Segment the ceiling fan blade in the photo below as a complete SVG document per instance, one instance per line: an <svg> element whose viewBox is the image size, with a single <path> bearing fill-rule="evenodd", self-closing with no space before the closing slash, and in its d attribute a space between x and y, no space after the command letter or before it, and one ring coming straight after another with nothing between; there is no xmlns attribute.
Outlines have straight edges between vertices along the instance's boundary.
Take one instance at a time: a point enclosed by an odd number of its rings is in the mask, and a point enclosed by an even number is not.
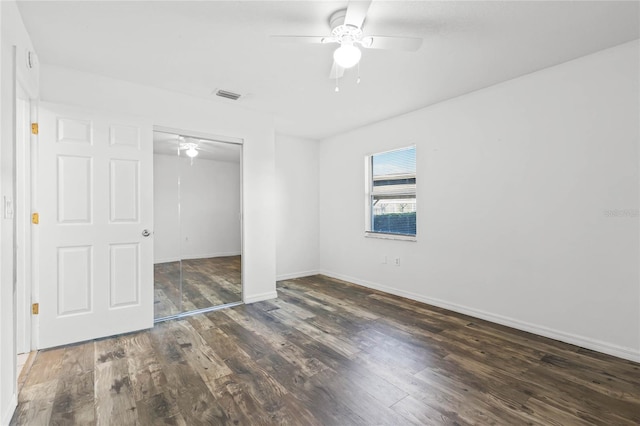
<svg viewBox="0 0 640 426"><path fill-rule="evenodd" d="M331 69L329 77L330 79L334 79L341 78L344 74L345 69L341 67L334 61Z"/></svg>
<svg viewBox="0 0 640 426"><path fill-rule="evenodd" d="M376 36L368 36L362 38L362 46L366 48L377 49L393 50L416 51L421 47L423 40L422 38L406 37Z"/></svg>
<svg viewBox="0 0 640 426"><path fill-rule="evenodd" d="M274 41L289 43L296 43L319 44L332 43L337 41L333 37L321 36L300 36L278 35L273 35L269 37Z"/></svg>
<svg viewBox="0 0 640 426"><path fill-rule="evenodd" d="M352 25L356 27L361 28L362 26L371 3L371 0L366 0L362 1L349 1L345 17L345 25Z"/></svg>

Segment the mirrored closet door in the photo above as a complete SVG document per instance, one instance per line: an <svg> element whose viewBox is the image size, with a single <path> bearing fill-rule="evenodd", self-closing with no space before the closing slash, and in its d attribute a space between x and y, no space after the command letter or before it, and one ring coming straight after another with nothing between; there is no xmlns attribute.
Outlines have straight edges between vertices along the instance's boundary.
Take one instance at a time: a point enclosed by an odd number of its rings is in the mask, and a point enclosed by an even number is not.
<svg viewBox="0 0 640 426"><path fill-rule="evenodd" d="M154 131L154 268L155 320L161 320L237 304L242 302L241 245L241 172L242 144L202 139L179 134Z"/></svg>

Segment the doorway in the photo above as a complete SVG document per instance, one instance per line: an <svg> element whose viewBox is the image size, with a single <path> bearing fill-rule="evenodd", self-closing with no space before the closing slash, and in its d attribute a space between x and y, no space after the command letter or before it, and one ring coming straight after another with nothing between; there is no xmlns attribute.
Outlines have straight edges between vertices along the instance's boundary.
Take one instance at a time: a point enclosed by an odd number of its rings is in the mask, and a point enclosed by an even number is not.
<svg viewBox="0 0 640 426"><path fill-rule="evenodd" d="M153 136L154 142L154 318L156 322L192 314L238 305L242 302L242 144L220 138L196 137L183 132L156 129Z"/></svg>

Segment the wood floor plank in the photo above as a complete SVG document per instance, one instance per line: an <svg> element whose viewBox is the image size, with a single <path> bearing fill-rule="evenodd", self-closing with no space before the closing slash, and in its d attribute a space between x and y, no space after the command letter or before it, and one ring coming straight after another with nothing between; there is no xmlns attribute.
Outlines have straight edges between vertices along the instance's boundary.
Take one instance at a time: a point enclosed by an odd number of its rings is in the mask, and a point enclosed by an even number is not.
<svg viewBox="0 0 640 426"><path fill-rule="evenodd" d="M315 376L311 379L309 384L330 394L335 395L340 395L341 403L345 405L355 414L364 420L366 424L375 424L394 425L403 423L403 418L391 409L374 398L353 380L333 371L326 371Z"/></svg>
<svg viewBox="0 0 640 426"><path fill-rule="evenodd" d="M186 319L170 323L161 323L161 332L153 336L151 343L156 350L168 384L163 395L163 405L170 407L177 406L181 417L180 421L184 420L188 425L197 424L235 424L239 422L249 423L247 419L237 405L222 396L223 392L221 388L214 395L200 373L203 367L199 361L195 364L190 363L196 360L197 355L191 355L184 352L191 347L183 343L188 340L185 336ZM215 370L219 373L205 379L210 382L214 382L216 377L220 377L219 369ZM180 336L182 347L176 336ZM171 350L164 350L167 346L171 346ZM173 411L168 412L172 415Z"/></svg>
<svg viewBox="0 0 640 426"><path fill-rule="evenodd" d="M299 367L301 371L306 377L310 377L318 373L327 369L328 367L316 358L310 356L301 348L291 343L283 333L280 333L278 329L271 328L251 316L240 313L241 309L230 309L224 311L224 314L232 319L246 329L258 336L265 336L266 343L275 351L289 362L293 367Z"/></svg>
<svg viewBox="0 0 640 426"><path fill-rule="evenodd" d="M59 380L52 408L51 424L92 424L95 420L94 377L93 365L94 361L94 345L92 342L67 347L64 352L60 370L62 378Z"/></svg>
<svg viewBox="0 0 640 426"><path fill-rule="evenodd" d="M313 298L308 296L306 292L302 292L298 290L293 290L289 288L285 285L281 285L278 289L278 294L281 299L292 301L296 301L305 305L312 308L318 308L326 312L336 312L337 309L328 303L326 302L318 301ZM291 281L285 281L285 283L290 285Z"/></svg>
<svg viewBox="0 0 640 426"><path fill-rule="evenodd" d="M166 425L177 426L188 426L179 410L177 404L165 392L161 392L142 400L136 401L137 413L140 425L147 425L162 426Z"/></svg>
<svg viewBox="0 0 640 426"><path fill-rule="evenodd" d="M173 262L159 263L154 265L154 317L157 318L178 314L182 311L181 300L181 289L180 262Z"/></svg>
<svg viewBox="0 0 640 426"><path fill-rule="evenodd" d="M329 361L328 366L321 371L326 371L326 368L330 368L334 371L349 371L349 379L359 387L362 393L367 393L385 406L390 406L407 395L405 392L367 370L360 368L358 361L353 361L343 354L333 351L330 346L326 346L321 344L316 340L304 333L296 332L295 328L287 328L284 324L269 322L270 325L280 331L290 344L297 348L298 351L303 350L307 353L314 356L314 359L321 358ZM312 377L319 372L319 371L312 375L298 374L294 376L296 380L293 391L298 392L303 385ZM274 359L269 359L268 363L274 363ZM254 312L258 318L266 318L266 316L261 317ZM329 352L333 352L333 356L328 356Z"/></svg>
<svg viewBox="0 0 640 426"><path fill-rule="evenodd" d="M97 364L95 370L95 398L96 420L96 425L134 425L139 424L136 409L136 405L128 369L128 363L126 359L116 359Z"/></svg>
<svg viewBox="0 0 640 426"><path fill-rule="evenodd" d="M168 382L171 383L171 387L168 391L169 397L179 407L180 413L188 425L236 424L241 422L248 423L247 419L241 416L239 411L231 409L220 404L210 392L206 385L201 378L188 364L178 363L172 363L165 366L165 372Z"/></svg>
<svg viewBox="0 0 640 426"><path fill-rule="evenodd" d="M158 394L162 393L167 383L162 371L162 367L152 347L149 335L145 333L136 333L128 336L128 338L123 342L124 350L127 355L128 367L135 400L140 401Z"/></svg>
<svg viewBox="0 0 640 426"><path fill-rule="evenodd" d="M467 424L457 420L453 420L444 415L440 412L424 404L410 395L406 395L408 396L399 401L390 408L401 415L408 423L415 425L437 424L438 425L457 425Z"/></svg>
<svg viewBox="0 0 640 426"><path fill-rule="evenodd" d="M35 384L46 382L59 378L66 348L60 347L61 348L56 348L39 351L33 365L25 382L25 386L31 386Z"/></svg>
<svg viewBox="0 0 640 426"><path fill-rule="evenodd" d="M478 425L640 425L640 364L616 358L337 280L320 275L279 282L280 298L157 324L153 329L39 352L25 378L11 425L275 425ZM164 298L164 309L189 308L218 299L209 284L215 282L228 293L239 270L238 259L218 259L207 264L189 263L192 276L185 298L168 285L155 293ZM166 265L159 271L168 280L175 277L175 270ZM206 278L213 271L222 272L220 278Z"/></svg>
<svg viewBox="0 0 640 426"><path fill-rule="evenodd" d="M231 386L237 391L238 386L242 391L242 395L248 402L242 405L262 407L262 410L255 413L261 421L271 417L282 410L283 406L282 397L289 392L279 381L264 370L250 354L262 353L261 349L256 351L253 345L247 352L248 342L253 337L229 335L222 330L223 325L230 323L226 321L220 323L220 328L212 328L206 331L203 337L211 347L215 348L216 352L234 374L218 380L231 392ZM259 342L260 348L267 347L263 342Z"/></svg>
<svg viewBox="0 0 640 426"><path fill-rule="evenodd" d="M176 340L183 352L186 360L190 365L194 366L203 379L205 383L233 373L224 362L207 343L195 330L188 321L180 321L176 323L177 327L173 328L173 334Z"/></svg>
<svg viewBox="0 0 640 426"><path fill-rule="evenodd" d="M278 308L283 310L303 321L313 317L316 315L314 313L302 307L297 304L287 302L284 298L279 298L268 301L273 305Z"/></svg>
<svg viewBox="0 0 640 426"><path fill-rule="evenodd" d="M18 406L11 421L10 425L47 425L50 423L54 401L58 385L59 379L55 379L47 381L32 382L31 384L23 386L19 396Z"/></svg>
<svg viewBox="0 0 640 426"><path fill-rule="evenodd" d="M590 422L606 424L618 424L622 423L617 419L619 413L627 413L624 417L633 423L640 424L640 394L633 394L623 400L612 396L593 391L589 388L557 375L546 367L541 365L524 373L522 379L532 381L548 391L538 393L535 397L540 400L546 402L550 405L556 405L561 409L567 412L572 413L579 417L587 418ZM557 386L564 391L558 395L548 390L552 386ZM584 413L589 413L585 417Z"/></svg>
<svg viewBox="0 0 640 426"><path fill-rule="evenodd" d="M241 256L236 256L217 257L196 259L188 259L172 262L154 264L154 318L161 318L198 309L202 309L234 302L242 301L241 264Z"/></svg>
<svg viewBox="0 0 640 426"><path fill-rule="evenodd" d="M363 307L355 303L349 301L349 299L340 299L314 290L306 292L307 295L318 300L321 300L329 304L358 318L362 318L368 320L374 320L379 318L379 315L375 314Z"/></svg>
<svg viewBox="0 0 640 426"><path fill-rule="evenodd" d="M313 339L320 341L324 344L329 346L336 351L343 354L348 357L351 357L359 351L358 347L347 340L341 338L327 333L299 319L292 313L280 309L276 309L269 312L269 314L289 324L291 324L300 331L306 334Z"/></svg>
<svg viewBox="0 0 640 426"><path fill-rule="evenodd" d="M162 289L156 287L154 290L154 314L155 318L162 318L167 317L178 314L182 310L173 303Z"/></svg>

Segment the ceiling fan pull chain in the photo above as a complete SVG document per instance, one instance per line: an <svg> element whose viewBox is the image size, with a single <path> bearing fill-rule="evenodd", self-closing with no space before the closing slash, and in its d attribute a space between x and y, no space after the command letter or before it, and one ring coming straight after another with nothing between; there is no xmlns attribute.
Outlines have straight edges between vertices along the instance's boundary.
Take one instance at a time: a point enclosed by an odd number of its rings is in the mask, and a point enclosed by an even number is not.
<svg viewBox="0 0 640 426"><path fill-rule="evenodd" d="M339 92L338 77L338 68L336 67L335 79L336 83L335 88L335 92Z"/></svg>
<svg viewBox="0 0 640 426"><path fill-rule="evenodd" d="M361 80L360 75L360 62L358 62L357 67L357 78L356 83L359 84L360 84Z"/></svg>

